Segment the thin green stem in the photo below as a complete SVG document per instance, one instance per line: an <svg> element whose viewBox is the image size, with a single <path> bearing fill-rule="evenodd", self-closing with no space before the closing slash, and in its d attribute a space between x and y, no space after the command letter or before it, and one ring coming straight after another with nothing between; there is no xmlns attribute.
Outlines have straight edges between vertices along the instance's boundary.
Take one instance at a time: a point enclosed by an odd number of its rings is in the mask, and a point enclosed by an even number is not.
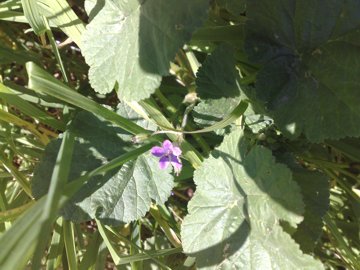
<svg viewBox="0 0 360 270"><path fill-rule="evenodd" d="M173 134L167 134L168 137L173 141L179 142L183 151L184 157L191 163L194 168L198 168L201 166L203 158L201 154L189 143L180 136ZM139 102L139 103L153 120L160 126L170 129L174 129L172 125L162 113L154 101L150 99Z"/></svg>
<svg viewBox="0 0 360 270"><path fill-rule="evenodd" d="M177 111L174 105L164 96L160 90L161 89L157 89L155 93L156 96L162 104L170 113L175 114ZM192 134L192 135L195 140L199 145L203 151L205 155L208 155L211 150L211 149L204 139L203 139L201 135L197 134ZM193 126L191 122L187 122L189 131L194 130L195 127Z"/></svg>
<svg viewBox="0 0 360 270"><path fill-rule="evenodd" d="M152 216L160 226L164 232L166 236L173 245L175 247L181 247L182 245L180 240L177 236L176 234L171 228L167 222L163 219L159 210L156 206L152 206L150 209L150 213Z"/></svg>

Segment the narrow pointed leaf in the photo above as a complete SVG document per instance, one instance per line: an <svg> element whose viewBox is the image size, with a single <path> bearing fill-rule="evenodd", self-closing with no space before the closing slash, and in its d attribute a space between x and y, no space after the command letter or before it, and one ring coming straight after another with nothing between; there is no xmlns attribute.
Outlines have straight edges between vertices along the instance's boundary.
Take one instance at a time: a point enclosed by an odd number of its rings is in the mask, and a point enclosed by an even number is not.
<svg viewBox="0 0 360 270"><path fill-rule="evenodd" d="M88 98L83 96L70 88L66 85L59 81L35 64L31 62L27 62L26 66L29 77L29 88L37 92L48 95L54 97L95 114L96 114L111 122L115 123L125 130L133 134L142 133L147 133L144 129L137 125L133 123L129 120L102 106L94 101Z"/></svg>
<svg viewBox="0 0 360 270"><path fill-rule="evenodd" d="M24 13L25 16L35 33L38 35L44 34L46 30L46 26L45 24L43 15L38 5L38 1L36 0L21 0L22 6Z"/></svg>

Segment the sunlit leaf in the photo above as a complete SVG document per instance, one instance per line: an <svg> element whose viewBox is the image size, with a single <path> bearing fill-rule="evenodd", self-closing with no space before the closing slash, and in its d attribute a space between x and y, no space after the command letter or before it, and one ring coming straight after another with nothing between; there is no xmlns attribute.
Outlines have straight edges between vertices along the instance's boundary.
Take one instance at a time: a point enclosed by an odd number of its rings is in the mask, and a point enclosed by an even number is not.
<svg viewBox="0 0 360 270"><path fill-rule="evenodd" d="M75 195L63 210L64 217L77 222L97 218L112 224L122 222L128 222L144 216L150 207L152 200L158 203L164 203L170 195L173 184L173 177L170 173L170 168L166 170L159 170L158 159L147 153L136 158L126 163L120 168L115 168L104 175L96 176L88 181ZM74 155L69 178L73 180L88 172L129 151L135 147L131 142L132 135L125 133L120 129L97 117L88 113L82 112L73 120L72 129L76 137L74 148ZM47 191L49 183L51 168L53 168L61 140L51 142L47 147L42 161L35 171L33 181L33 192L36 197L44 195ZM128 110L128 114L136 115Z"/></svg>
<svg viewBox="0 0 360 270"><path fill-rule="evenodd" d="M223 143L213 152L211 157L204 161L203 166L195 172L196 192L188 207L189 215L185 218L182 228L182 239L185 252L197 257L197 265L199 269L297 269L322 269L322 265L310 256L302 254L298 246L291 238L279 225L280 220L286 221L293 225L298 224L302 219L303 205L299 188L292 179L291 171L285 166L276 162L270 151L263 147L258 146L250 147L242 131L238 130L226 136Z"/></svg>
<svg viewBox="0 0 360 270"><path fill-rule="evenodd" d="M140 2L136 0L125 1L121 0L109 0L90 23L83 37L83 54L90 67L89 78L92 86L98 93L110 93L117 83L120 98L137 101L148 97L160 84L161 76L169 74L170 61L174 59L176 53L191 36L192 32L201 25L207 10L208 0L188 0L179 2L175 0L151 0Z"/></svg>

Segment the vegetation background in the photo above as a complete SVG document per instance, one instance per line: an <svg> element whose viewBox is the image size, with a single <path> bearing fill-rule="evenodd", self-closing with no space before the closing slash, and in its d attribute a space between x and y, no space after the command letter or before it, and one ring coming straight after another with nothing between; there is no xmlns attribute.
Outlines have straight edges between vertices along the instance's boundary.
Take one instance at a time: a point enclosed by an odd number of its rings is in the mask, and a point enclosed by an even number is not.
<svg viewBox="0 0 360 270"><path fill-rule="evenodd" d="M7 0L0 4L0 269L311 269L360 269L360 128L359 123L360 47L360 8L356 1L319 1L255 1L251 4L241 0L145 1L97 0ZM227 155L250 164L247 173L261 163L269 172L268 183L289 173L296 184L278 182L279 191L267 190L280 198L274 211L254 205L256 220L251 222L252 233L240 226L232 233L229 219L234 217L245 220L252 218L242 213L242 205L235 205L236 213L201 212L204 205L221 204L230 197L240 198L242 193L234 188L229 195L217 181L218 171L225 167ZM168 170L158 170L157 160L147 152L166 138L181 145L183 169L178 177ZM299 46L293 51L287 17L292 3L296 4L297 16L315 23L308 37L301 23L297 26ZM289 105L281 103L294 98L288 89L298 89L303 93L321 83L335 85L344 106L324 91L318 98L305 95ZM350 32L347 36L335 39L336 26L331 37L324 34L332 19L340 21L344 17ZM144 25L133 33L138 17L129 15L131 23L120 28L123 22L113 13L132 14L131 5L145 6L139 24ZM245 235L251 239L255 254L243 259L241 242ZM263 220L270 230L275 223L268 246L261 242L266 237L259 225ZM169 41L156 31L175 21L175 28L167 33ZM234 163L234 178L246 173ZM301 128L293 132L288 116ZM250 156L240 156L237 149L244 153L253 149ZM304 71L303 61L314 73ZM201 179L210 179L207 184L200 184ZM262 192L259 202L267 200ZM195 220L204 220L205 224L198 225ZM345 43L336 48L338 39ZM268 255L273 268L266 264ZM269 91L258 95L261 88ZM137 33L141 42L137 47ZM271 35L273 28L279 31Z"/></svg>

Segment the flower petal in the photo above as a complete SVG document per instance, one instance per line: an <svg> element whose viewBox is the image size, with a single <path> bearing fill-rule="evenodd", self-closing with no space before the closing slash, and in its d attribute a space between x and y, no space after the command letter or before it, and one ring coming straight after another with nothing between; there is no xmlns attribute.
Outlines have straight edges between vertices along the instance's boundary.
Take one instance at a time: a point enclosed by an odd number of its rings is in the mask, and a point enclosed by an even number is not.
<svg viewBox="0 0 360 270"><path fill-rule="evenodd" d="M164 156L162 157L161 157L159 161L159 166L161 170L162 168L162 170L167 168L170 162L170 160L168 156Z"/></svg>
<svg viewBox="0 0 360 270"><path fill-rule="evenodd" d="M179 172L182 168L182 164L180 160L177 156L173 155L170 156L170 161L176 172Z"/></svg>
<svg viewBox="0 0 360 270"><path fill-rule="evenodd" d="M179 156L182 154L182 150L178 147L177 146L173 146L172 152L174 155L178 157Z"/></svg>
<svg viewBox="0 0 360 270"><path fill-rule="evenodd" d="M163 148L158 146L154 146L153 148L152 146L151 153L151 154L157 157L161 157L165 155L165 152Z"/></svg>
<svg viewBox="0 0 360 270"><path fill-rule="evenodd" d="M162 147L164 150L164 152L168 152L172 151L173 148L173 144L170 142L172 141L166 140L162 143Z"/></svg>

